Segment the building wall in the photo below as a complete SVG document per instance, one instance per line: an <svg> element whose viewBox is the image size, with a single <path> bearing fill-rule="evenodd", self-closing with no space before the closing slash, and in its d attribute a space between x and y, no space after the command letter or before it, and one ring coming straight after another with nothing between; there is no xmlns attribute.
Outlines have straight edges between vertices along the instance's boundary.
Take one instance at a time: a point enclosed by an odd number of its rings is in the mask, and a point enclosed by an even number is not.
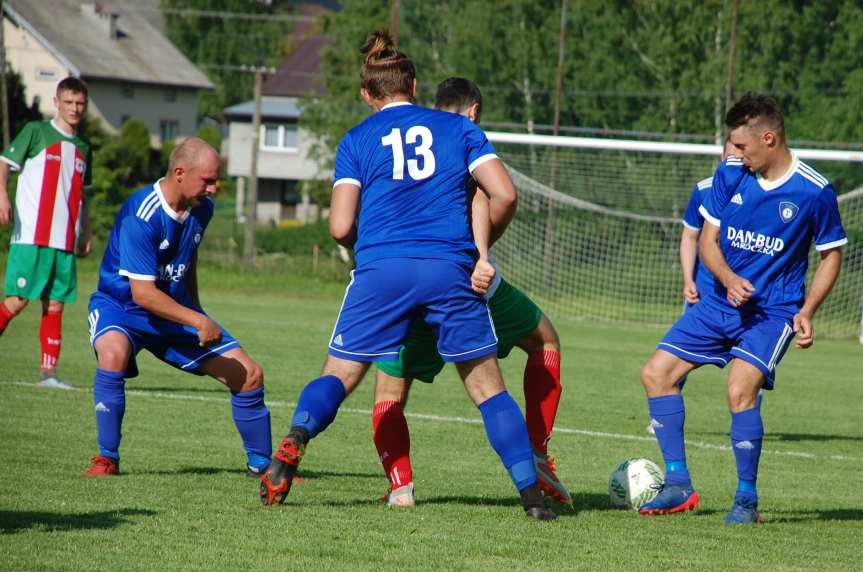
<svg viewBox="0 0 863 572"><path fill-rule="evenodd" d="M17 28L9 18L3 17L4 41L6 52L6 59L11 68L20 74L25 87L25 96L27 104L31 105L36 97L39 101L39 109L42 114L48 116L53 115L54 111L53 100L57 83L69 74L69 70L37 41L31 34L22 28Z"/></svg>
<svg viewBox="0 0 863 572"><path fill-rule="evenodd" d="M293 151L272 151L259 149L258 158L258 177L263 178L299 180L315 179L318 175L317 163L307 157L309 148L310 136L305 130L299 130L297 137L297 149ZM229 176L246 176L250 175L251 151L251 123L232 121L229 125L228 172Z"/></svg>

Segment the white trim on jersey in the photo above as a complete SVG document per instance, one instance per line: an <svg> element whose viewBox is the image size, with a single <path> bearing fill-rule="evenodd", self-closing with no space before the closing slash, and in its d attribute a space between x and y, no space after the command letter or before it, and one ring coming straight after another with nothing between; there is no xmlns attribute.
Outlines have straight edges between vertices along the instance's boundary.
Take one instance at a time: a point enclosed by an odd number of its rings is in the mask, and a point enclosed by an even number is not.
<svg viewBox="0 0 863 572"><path fill-rule="evenodd" d="M820 245L816 244L815 249L820 252L840 247L848 243L847 237L828 243Z"/></svg>
<svg viewBox="0 0 863 572"><path fill-rule="evenodd" d="M161 178L153 185L156 190L162 207L166 214L178 223L183 224L190 214L190 210L187 210L182 213L178 213L172 209L167 202L161 189L160 182L165 178Z"/></svg>
<svg viewBox="0 0 863 572"><path fill-rule="evenodd" d="M703 191L712 186L713 178L713 176L700 180L697 184L698 189Z"/></svg>
<svg viewBox="0 0 863 572"><path fill-rule="evenodd" d="M21 166L19 164L5 156L0 156L0 161L2 161L6 163L10 166L13 171L19 171L21 170Z"/></svg>
<svg viewBox="0 0 863 572"><path fill-rule="evenodd" d="M75 133L69 133L60 128L55 122L55 118L52 118L49 123L56 131L62 135L67 138L71 138L75 137Z"/></svg>
<svg viewBox="0 0 863 572"><path fill-rule="evenodd" d="M798 169L802 175L805 171L805 173L810 175L816 180L819 187L822 188L830 183L823 175L822 175L813 168L804 162L800 160L798 164Z"/></svg>
<svg viewBox="0 0 863 572"><path fill-rule="evenodd" d="M351 178L342 178L337 180L333 184L333 188L341 184L348 184L353 185L362 190L362 186L359 180Z"/></svg>
<svg viewBox="0 0 863 572"><path fill-rule="evenodd" d="M153 207L159 204L158 198L158 194L155 189L150 194L146 196L139 206L138 210L136 212L136 216L147 222L153 211Z"/></svg>
<svg viewBox="0 0 863 572"><path fill-rule="evenodd" d="M141 274L131 273L121 268L118 272L119 275L127 277L133 279L137 280L152 281L156 281L156 276L152 275L147 275Z"/></svg>
<svg viewBox="0 0 863 572"><path fill-rule="evenodd" d="M395 101L397 102L392 102L388 104L387 104L381 108L381 111L391 108L408 105L414 105L410 102L404 101Z"/></svg>
<svg viewBox="0 0 863 572"><path fill-rule="evenodd" d="M778 179L769 181L763 178L763 176L759 173L756 174L756 180L763 190L768 191L773 190L785 184L798 170L799 161L796 155L797 154L791 153L792 161L788 170L781 176Z"/></svg>
<svg viewBox="0 0 863 572"><path fill-rule="evenodd" d="M471 174L479 166L486 162L494 159L498 159L498 155L491 153L482 156L474 160L468 167L468 170Z"/></svg>
<svg viewBox="0 0 863 572"><path fill-rule="evenodd" d="M713 225L718 227L721 226L720 220L712 216L706 209L703 204L699 208L699 212L705 219Z"/></svg>
<svg viewBox="0 0 863 572"><path fill-rule="evenodd" d="M684 227L688 229L696 231L700 231L702 227L697 227L689 224L687 221L682 219L681 221Z"/></svg>

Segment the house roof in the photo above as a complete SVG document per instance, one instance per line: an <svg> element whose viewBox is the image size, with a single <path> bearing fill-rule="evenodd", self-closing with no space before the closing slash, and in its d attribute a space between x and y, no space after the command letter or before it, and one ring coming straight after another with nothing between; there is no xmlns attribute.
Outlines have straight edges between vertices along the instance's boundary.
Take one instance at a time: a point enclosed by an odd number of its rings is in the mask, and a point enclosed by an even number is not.
<svg viewBox="0 0 863 572"><path fill-rule="evenodd" d="M3 10L14 23L28 30L49 51L62 62L72 73L85 79L94 78L109 79L185 87L212 89L213 83L170 42L154 24L150 0L143 0L140 11L128 0L108 0L103 4L83 3L79 0L56 0L44 1L22 0L5 0ZM110 34L112 14L118 16L114 21L118 31L113 39Z"/></svg>
<svg viewBox="0 0 863 572"><path fill-rule="evenodd" d="M261 115L263 120L297 120L300 116L300 111L294 98L273 96L263 96L261 104ZM225 119L230 120L240 120L251 121L254 111L254 100L249 100L229 107L224 110Z"/></svg>
<svg viewBox="0 0 863 572"><path fill-rule="evenodd" d="M262 87L262 92L267 95L300 97L307 96L320 96L325 95L326 91L320 71L321 61L321 51L331 43L329 39L321 35L315 35L306 39L296 48L288 59L277 69L276 73L268 77Z"/></svg>

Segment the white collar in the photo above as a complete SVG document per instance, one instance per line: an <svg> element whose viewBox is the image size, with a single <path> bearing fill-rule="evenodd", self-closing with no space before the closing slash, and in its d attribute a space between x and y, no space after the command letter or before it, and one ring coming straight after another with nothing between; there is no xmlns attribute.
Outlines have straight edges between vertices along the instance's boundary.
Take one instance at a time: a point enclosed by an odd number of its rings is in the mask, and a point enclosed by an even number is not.
<svg viewBox="0 0 863 572"><path fill-rule="evenodd" d="M55 122L54 118L53 117L50 121L51 126L57 131L64 136L68 138L70 138L75 137L75 133L69 133L60 128Z"/></svg>
<svg viewBox="0 0 863 572"><path fill-rule="evenodd" d="M172 219L181 224L188 218L190 212L188 209L182 213L178 213L170 207L165 198L159 182L165 179L161 178L153 185L156 191L163 209Z"/></svg>
<svg viewBox="0 0 863 572"><path fill-rule="evenodd" d="M414 105L410 102L404 101L397 101L389 103L380 109L382 110L380 111L386 110L386 109L395 107L409 105Z"/></svg>
<svg viewBox="0 0 863 572"><path fill-rule="evenodd" d="M792 160L787 171L782 176L775 180L769 181L763 177L760 173L756 174L757 181L764 191L768 191L773 190L785 184L797 170L799 161L795 153L791 152Z"/></svg>

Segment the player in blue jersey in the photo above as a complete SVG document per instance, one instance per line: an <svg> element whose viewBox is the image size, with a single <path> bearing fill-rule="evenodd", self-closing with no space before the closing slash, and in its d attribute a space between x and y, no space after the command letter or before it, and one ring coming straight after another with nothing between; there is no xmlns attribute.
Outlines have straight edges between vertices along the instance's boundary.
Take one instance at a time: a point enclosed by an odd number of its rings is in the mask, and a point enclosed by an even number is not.
<svg viewBox="0 0 863 572"><path fill-rule="evenodd" d="M114 224L100 269L98 289L90 298L90 337L98 362L93 387L99 450L84 475L103 476L116 474L119 470L121 427L125 409L125 380L137 376L136 354L144 348L163 361L183 371L215 378L230 388L232 413L247 453L247 465L250 476L260 475L269 465L272 450L269 412L264 402L263 370L240 346L238 341L207 315L200 305L196 278L197 251L213 212L214 205L209 196L215 193L221 162L216 151L201 139L193 138L183 142L171 153L167 175L154 184L137 191L123 204Z"/></svg>
<svg viewBox="0 0 863 572"><path fill-rule="evenodd" d="M545 505L539 488L524 416L505 388L496 360L497 340L485 300L471 289L471 276L476 264L487 268L488 260L478 260L469 222L465 184L471 174L489 195L492 226L501 233L514 214L517 198L514 186L483 132L464 116L412 105L416 84L414 64L394 47L387 33L377 31L363 46L364 63L361 73L361 95L375 113L345 135L337 150L329 229L336 241L355 250L356 262L330 341L322 376L308 383L299 397L288 435L281 442L270 469L261 480L260 495L264 505L284 502L307 444L333 421L343 400L360 382L373 361L396 359L414 318L424 320L437 335L439 353L448 361L455 362L468 394L480 410L489 439L519 491L527 515L540 521L557 518Z"/></svg>
<svg viewBox="0 0 863 572"><path fill-rule="evenodd" d="M735 357L727 382L728 403L731 413L731 440L737 466L738 484L733 505L724 522L731 524L760 523L756 482L763 435L759 390L774 388L775 369L796 333L798 348L809 348L814 341L813 316L836 282L841 265L841 246L848 242L840 220L835 192L825 178L800 160L786 147L783 117L772 98L748 93L727 112L726 126L737 157L728 157L718 168L700 210L706 221L699 243L702 261L716 278L713 289L675 323L646 364L641 375L656 436L666 464L666 480L656 498L641 509L640 514L668 514L695 508L699 502L687 468L684 443L684 401L675 382L698 365L708 363L723 367ZM813 243L821 256L809 290L805 290L809 250Z"/></svg>

